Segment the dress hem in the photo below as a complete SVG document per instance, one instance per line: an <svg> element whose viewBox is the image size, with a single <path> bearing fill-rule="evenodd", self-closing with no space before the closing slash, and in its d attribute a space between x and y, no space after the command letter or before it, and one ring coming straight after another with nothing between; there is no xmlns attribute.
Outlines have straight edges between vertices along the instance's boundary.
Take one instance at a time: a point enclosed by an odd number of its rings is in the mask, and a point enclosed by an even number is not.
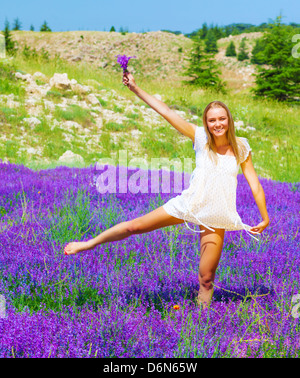
<svg viewBox="0 0 300 378"><path fill-rule="evenodd" d="M244 229L243 224L244 226L251 228L250 227L250 226L243 223L239 228L233 225L233 227L227 226L222 226L218 225L218 226L210 224L209 222L205 222L209 227L217 229L223 229L226 231L239 231L244 230ZM181 219L184 223L185 221L191 223L192 223L198 226L202 225L199 223L194 222L190 220L186 220L182 218L185 218L177 215L176 215L165 208L165 205L163 205L164 210L170 215L178 219ZM205 225L204 227L206 228Z"/></svg>

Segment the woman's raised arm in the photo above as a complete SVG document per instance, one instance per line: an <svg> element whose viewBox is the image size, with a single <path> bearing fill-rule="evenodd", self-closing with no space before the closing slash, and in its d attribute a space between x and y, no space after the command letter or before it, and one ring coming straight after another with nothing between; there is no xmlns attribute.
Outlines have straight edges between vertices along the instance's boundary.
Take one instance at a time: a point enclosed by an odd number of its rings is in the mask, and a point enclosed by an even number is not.
<svg viewBox="0 0 300 378"><path fill-rule="evenodd" d="M186 121L164 103L153 96L149 94L137 86L131 73L125 72L123 75L123 84L125 85L134 93L153 109L162 116L175 128L181 133L191 139L194 144L196 125Z"/></svg>

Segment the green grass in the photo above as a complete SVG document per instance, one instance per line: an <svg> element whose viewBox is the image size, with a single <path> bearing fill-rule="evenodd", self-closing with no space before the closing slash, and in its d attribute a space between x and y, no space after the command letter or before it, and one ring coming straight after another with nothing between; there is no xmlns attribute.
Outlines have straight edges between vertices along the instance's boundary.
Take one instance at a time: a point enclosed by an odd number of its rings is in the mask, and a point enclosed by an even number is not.
<svg viewBox="0 0 300 378"><path fill-rule="evenodd" d="M84 109L77 105L69 105L67 109L65 110L60 107L56 106L55 113L54 111L54 116L57 120L72 121L79 123L84 127L86 127L90 126L95 123L94 119L91 115L89 110L88 109Z"/></svg>

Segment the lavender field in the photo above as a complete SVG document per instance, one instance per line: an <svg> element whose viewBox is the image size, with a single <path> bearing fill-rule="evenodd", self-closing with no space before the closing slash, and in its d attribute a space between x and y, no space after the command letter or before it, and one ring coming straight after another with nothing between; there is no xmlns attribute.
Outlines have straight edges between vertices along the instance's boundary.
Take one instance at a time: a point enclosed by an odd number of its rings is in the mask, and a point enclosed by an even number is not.
<svg viewBox="0 0 300 378"><path fill-rule="evenodd" d="M216 276L213 300L210 308L202 311L197 308L194 299L198 290L198 269L200 246L200 234L193 233L183 225L169 227L100 246L94 250L73 256L64 256L63 248L69 241L88 240L114 224L140 216L158 207L177 194L172 193L100 194L95 187L95 167L81 168L58 167L54 169L34 171L22 165L0 163L0 294L5 300L5 308L0 319L0 357L52 357L166 357L300 357L300 341L299 300L297 296L300 292L299 207L299 184L283 183L259 178L265 192L270 224L257 242L243 231L226 232L223 252ZM245 224L254 225L260 221L259 212L244 176L238 174L237 209ZM171 189L174 177L171 173Z"/></svg>

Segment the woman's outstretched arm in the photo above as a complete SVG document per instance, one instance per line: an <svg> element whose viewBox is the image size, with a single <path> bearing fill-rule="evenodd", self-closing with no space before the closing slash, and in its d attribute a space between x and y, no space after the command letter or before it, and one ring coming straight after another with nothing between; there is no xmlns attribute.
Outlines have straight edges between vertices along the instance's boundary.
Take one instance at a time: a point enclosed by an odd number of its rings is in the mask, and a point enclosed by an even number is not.
<svg viewBox="0 0 300 378"><path fill-rule="evenodd" d="M188 122L181 117L164 103L137 86L131 73L125 72L123 75L123 84L125 85L134 93L153 109L162 116L175 128L181 133L191 139L194 144L196 125Z"/></svg>
<svg viewBox="0 0 300 378"><path fill-rule="evenodd" d="M261 222L256 226L251 228L250 232L260 233L268 226L270 222L269 217L267 210L265 196L264 191L260 183L254 168L252 161L251 151L246 160L241 164L241 168L246 179L251 189L252 193L257 205L260 212L262 218L262 222Z"/></svg>

